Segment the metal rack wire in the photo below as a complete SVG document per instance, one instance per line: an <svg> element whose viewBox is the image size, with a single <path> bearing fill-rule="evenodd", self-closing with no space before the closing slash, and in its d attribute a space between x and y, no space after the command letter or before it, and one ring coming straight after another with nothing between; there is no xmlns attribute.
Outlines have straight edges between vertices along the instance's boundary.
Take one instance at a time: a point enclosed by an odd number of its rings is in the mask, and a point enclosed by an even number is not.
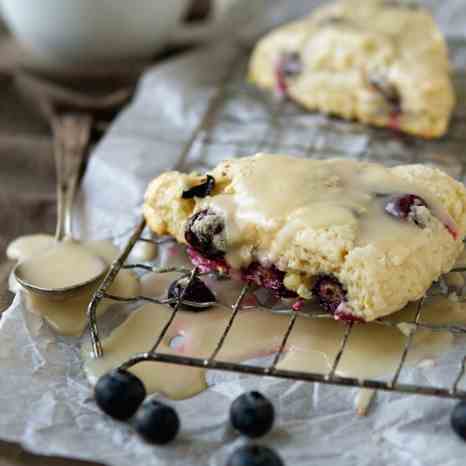
<svg viewBox="0 0 466 466"><path fill-rule="evenodd" d="M171 314L159 335L154 336L154 344L147 352L135 355L122 364L122 368L129 368L143 361L152 361L262 376L271 376L286 379L381 390L449 398L466 399L466 391L459 388L466 371L466 356L461 359L453 384L449 388L444 387L401 383L400 377L404 368L416 334L421 328L437 332L448 332L453 335L466 335L466 327L459 325L436 325L421 321L424 299L418 301L414 319L406 323L409 329L399 361L393 375L386 381L353 378L337 375L339 364L346 349L354 324L347 323L337 352L329 370L326 374L278 369L277 365L284 352L289 338L299 318L316 318L320 316L311 314L302 315L291 308L285 311L289 314L288 325L271 364L266 367L248 364L240 364L219 360L218 355L240 310L244 298L248 290L248 285L244 286L232 308L229 320L211 355L205 359L157 352L160 344L179 310L184 297L184 290L178 298L158 299L146 296L139 296L128 299L112 295L107 292L121 268L138 269L158 273L177 271L188 277L189 283L200 274L198 269L157 268L146 264L125 264L129 254L138 241L160 241L156 239L144 237L145 221L142 220L131 235L121 254L112 264L107 275L92 298L88 310L89 325L92 347L95 357L101 357L103 352L96 315L98 303L104 298L120 302L153 302L175 306L166 308ZM278 103L244 84L243 76L245 71L246 55L242 49L223 81L211 99L206 114L183 149L177 169L191 169L197 166L208 167L209 151L227 147L231 152L221 156L230 156L264 150L285 151L290 148L305 156L321 157L322 155L305 135L289 147L282 137L285 130L281 121L285 115L292 119L310 117L288 102ZM251 105L261 109L258 113L266 116L259 122L265 128L256 141L250 141L248 145L238 139L234 144L222 140L217 134L218 127L224 124L233 124L239 131L242 125L228 109L230 104L239 98L249 100ZM338 127L344 134L360 128L349 123L327 121L318 116L320 126ZM424 150L423 143L405 138L400 143L414 158L417 151ZM373 141L387 141L386 131L364 129L365 133L373 131ZM456 126L466 126L466 115L456 115ZM378 319L377 324L395 326L401 323L385 319ZM366 152L360 157L370 158ZM466 269L456 269L463 273ZM301 143L307 140L307 146Z"/></svg>

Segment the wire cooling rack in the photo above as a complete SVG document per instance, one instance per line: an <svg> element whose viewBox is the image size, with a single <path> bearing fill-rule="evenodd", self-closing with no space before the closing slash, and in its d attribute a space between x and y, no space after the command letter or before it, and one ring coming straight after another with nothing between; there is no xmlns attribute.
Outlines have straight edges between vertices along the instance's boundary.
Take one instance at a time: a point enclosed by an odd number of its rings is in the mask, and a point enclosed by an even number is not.
<svg viewBox="0 0 466 466"><path fill-rule="evenodd" d="M104 298L124 303L147 302L166 304L170 316L160 333L154 336L154 344L147 352L136 354L120 366L127 369L143 361L161 362L263 376L271 376L288 379L383 390L451 398L466 399L466 391L458 389L466 370L466 356L461 360L458 372L451 387L449 388L399 383L399 378L413 344L415 334L421 329L428 329L435 332L448 332L454 335L466 335L466 327L459 325L432 324L421 321L424 299L419 300L413 320L403 322L409 329L398 365L388 381L373 380L339 376L336 372L345 350L354 325L364 325L347 322L337 352L327 374L277 369L277 365L284 352L288 340L298 319L303 318L321 318L322 314L307 313L303 314L290 308L284 311L289 314L288 325L271 365L266 367L220 361L217 357L241 308L242 302L249 288L247 284L243 286L233 306L229 320L211 355L204 359L156 352L180 308L183 298L184 292L176 298L161 299L147 296L140 296L125 298L109 294L108 289L121 269L138 269L148 272L161 274L176 271L189 278L188 285L195 277L202 275L197 268L190 269L152 266L145 263L126 264L126 260L136 243L141 241L159 243L158 239L144 237L145 222L143 219L133 233L120 256L113 262L107 275L94 295L89 307L89 323L92 346L95 357L103 357L103 351L96 316L96 310L99 303ZM395 326L401 323L387 319L380 319L375 321L381 325ZM460 268L454 270L463 273L466 269Z"/></svg>
<svg viewBox="0 0 466 466"><path fill-rule="evenodd" d="M184 148L177 168L181 170L207 169L222 159L261 151L282 152L313 158L324 158L329 152L338 153L338 147L329 147L335 140L338 144L350 140L351 151L346 157L395 163L426 161L437 163L436 154L451 154L439 159L453 175L462 176L464 172L461 155L466 141L466 96L458 92L458 109L452 120L448 141L428 142L393 134L388 131L368 128L359 125L304 112L291 102L277 101L244 83L248 51L242 50L209 102L208 110ZM157 352L158 348L180 308L184 293L173 299L159 299L147 296L127 298L112 295L107 291L122 268L137 269L154 273L181 272L191 281L201 273L196 269L161 268L146 264L125 264L135 244L141 241L157 243L161 241L144 235L146 221L142 220L132 233L121 254L112 264L107 275L93 296L88 309L89 327L94 357L103 357L103 352L96 314L97 305L103 298L126 303L151 302L166 304L170 316L160 333L154 336L154 344L147 352L135 355L120 366L126 369L146 360L209 369L303 381L449 398L466 399L466 391L459 388L466 371L466 356L459 359L457 373L450 387L401 383L400 378L416 334L421 328L437 332L447 332L453 335L466 335L466 327L459 325L437 325L421 321L425 298L418 302L414 318L406 323L409 330L396 369L387 380L361 379L336 375L355 323L347 323L336 354L327 374L280 369L276 367L299 318L318 318L322 315L296 312L291 307L284 311L289 314L288 325L272 363L267 367L221 361L218 357L250 286L245 284L233 305L229 321L209 358L198 358ZM234 107L239 103L250 112L245 121ZM377 324L395 326L401 323L380 318ZM465 76L459 74L456 78L459 89L465 83ZM466 44L462 42L451 47L465 48ZM390 160L386 158L386 150L390 150ZM465 273L466 269L454 269Z"/></svg>

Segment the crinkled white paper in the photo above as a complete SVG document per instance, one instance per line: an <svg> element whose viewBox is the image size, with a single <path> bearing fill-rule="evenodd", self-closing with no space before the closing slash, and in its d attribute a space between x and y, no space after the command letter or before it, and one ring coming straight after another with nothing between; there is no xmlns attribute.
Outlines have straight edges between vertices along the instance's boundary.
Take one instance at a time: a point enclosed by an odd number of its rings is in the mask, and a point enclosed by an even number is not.
<svg viewBox="0 0 466 466"><path fill-rule="evenodd" d="M230 452L243 441L228 426L227 418L230 401L246 389L259 389L272 399L278 411L277 427L261 441L276 448L289 466L459 466L465 464L466 446L453 435L449 426L449 414L454 402L440 399L379 393L371 414L363 419L354 415L354 389L214 373L215 385L195 398L175 403L183 424L181 434L172 445L162 448L145 445L127 424L115 422L100 414L92 399L92 392L81 370L77 340L58 337L35 315L25 310L20 294L0 322L0 438L18 442L35 453L67 456L121 466L138 464L148 466L222 466ZM244 72L245 55L242 48L224 43L191 54L149 71L142 79L135 100L119 117L92 157L80 200L79 225L81 232L93 237L112 237L121 243L139 219L143 193L148 181L162 171L179 166L189 169L213 165L225 157L248 155L260 149L279 150L302 156L322 157L327 153L343 153L352 158L372 159L391 164L418 161L437 164L457 177L463 177L465 158L465 82L466 44L456 39L451 43L459 103L449 136L438 142L415 141L389 136L385 132L335 120L330 121L320 115L299 113L291 104L271 123L268 107L260 94L241 83ZM402 381L447 386L453 379L462 352L461 347L435 364L403 372ZM431 3L445 32L459 36L466 30L466 10L463 0ZM239 28L244 39L264 26L309 9L308 2L295 0L291 2L272 2L260 25ZM227 77L229 82L219 116L220 124L198 136L181 159L212 98ZM279 131L280 138L269 131L272 126ZM205 140L213 141L207 148Z"/></svg>

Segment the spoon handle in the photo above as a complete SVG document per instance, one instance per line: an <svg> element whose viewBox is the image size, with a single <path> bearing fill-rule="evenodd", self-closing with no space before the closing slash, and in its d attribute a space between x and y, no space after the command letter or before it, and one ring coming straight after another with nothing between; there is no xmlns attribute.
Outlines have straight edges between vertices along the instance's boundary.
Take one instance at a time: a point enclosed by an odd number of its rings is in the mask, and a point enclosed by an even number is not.
<svg viewBox="0 0 466 466"><path fill-rule="evenodd" d="M55 237L56 241L61 241L65 238L72 238L72 222L71 213L80 173L81 166L89 143L92 120L91 115L77 112L73 113L56 114L52 118L52 127L54 138L54 152L57 181L57 223Z"/></svg>

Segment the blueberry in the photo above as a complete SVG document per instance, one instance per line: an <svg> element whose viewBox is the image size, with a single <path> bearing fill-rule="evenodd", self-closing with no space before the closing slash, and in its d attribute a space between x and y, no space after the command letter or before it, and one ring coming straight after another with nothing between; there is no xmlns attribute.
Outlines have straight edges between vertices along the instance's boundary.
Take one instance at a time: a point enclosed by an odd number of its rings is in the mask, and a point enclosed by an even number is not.
<svg viewBox="0 0 466 466"><path fill-rule="evenodd" d="M210 175L206 175L206 180L202 183L187 190L183 191L182 198L187 199L196 197L203 198L210 195L215 186L215 178Z"/></svg>
<svg viewBox="0 0 466 466"><path fill-rule="evenodd" d="M318 22L319 26L329 26L327 25L336 26L347 26L352 25L348 18L347 18L340 16L328 16L323 18Z"/></svg>
<svg viewBox="0 0 466 466"><path fill-rule="evenodd" d="M405 8L414 10L419 8L419 4L415 1L409 0L384 0L383 5L385 7Z"/></svg>
<svg viewBox="0 0 466 466"><path fill-rule="evenodd" d="M346 300L346 293L342 285L335 277L328 275L320 275L317 279L313 287L313 292L320 304L327 312L334 314L341 303Z"/></svg>
<svg viewBox="0 0 466 466"><path fill-rule="evenodd" d="M137 413L135 418L134 425L136 430L147 442L160 445L166 444L172 441L178 433L180 426L179 418L174 408L168 406L153 399L145 402Z"/></svg>
<svg viewBox="0 0 466 466"><path fill-rule="evenodd" d="M190 246L199 253L209 259L215 259L222 258L225 254L226 245L225 244L225 226L223 218L219 215L209 210L203 210L194 214L188 221L185 228L185 239Z"/></svg>
<svg viewBox="0 0 466 466"><path fill-rule="evenodd" d="M279 59L275 69L276 89L280 95L284 96L287 94L288 88L287 79L292 78L298 75L302 72L302 61L299 52L286 52L281 55Z"/></svg>
<svg viewBox="0 0 466 466"><path fill-rule="evenodd" d="M368 79L370 84L375 91L382 95L386 102L390 105L392 113L401 113L401 105L402 107L401 97L398 88L385 77L381 75L377 74L371 74Z"/></svg>
<svg viewBox="0 0 466 466"><path fill-rule="evenodd" d="M198 312L208 308L216 302L216 297L203 281L196 277L195 276L184 294L183 301L181 305L182 308L193 311ZM168 290L168 298L179 298L189 281L189 277L183 277L183 278L173 281ZM202 307L195 306L184 303L184 301L189 301L199 303ZM171 307L175 307L176 303L170 303Z"/></svg>
<svg viewBox="0 0 466 466"><path fill-rule="evenodd" d="M96 402L100 409L108 415L117 420L126 420L132 417L146 397L146 391L144 385L140 379L126 370L116 369L100 377L95 387L94 392Z"/></svg>
<svg viewBox="0 0 466 466"><path fill-rule="evenodd" d="M423 226L422 222L417 216L415 207L427 207L426 202L420 197L414 194L405 194L400 196L393 196L385 203L385 211L389 214L401 220L411 220L417 225L421 227Z"/></svg>
<svg viewBox="0 0 466 466"><path fill-rule="evenodd" d="M234 451L227 461L226 466L284 466L284 463L280 456L271 449L261 445L247 445L240 447Z"/></svg>
<svg viewBox="0 0 466 466"><path fill-rule="evenodd" d="M246 436L253 438L263 436L271 430L275 417L274 408L271 402L260 393L256 391L252 391L243 394L234 400L230 408L230 420L233 427Z"/></svg>
<svg viewBox="0 0 466 466"><path fill-rule="evenodd" d="M296 293L286 288L283 283L285 273L274 266L266 267L263 266L257 262L252 262L249 266L241 271L241 277L244 281L256 284L258 286L271 290L274 296L284 298L292 298L297 296Z"/></svg>
<svg viewBox="0 0 466 466"><path fill-rule="evenodd" d="M211 271L220 272L226 274L229 269L229 267L224 258L213 259L209 259L200 254L190 246L186 247L186 251L193 265L197 267L199 271L204 272L213 272Z"/></svg>
<svg viewBox="0 0 466 466"><path fill-rule="evenodd" d="M460 437L464 440L466 440L466 401L460 401L454 408L452 411L450 420L451 426L456 433Z"/></svg>
<svg viewBox="0 0 466 466"><path fill-rule="evenodd" d="M285 53L281 56L280 63L281 72L282 72L284 76L288 77L292 77L297 75L302 72L302 61L299 52L289 52Z"/></svg>

